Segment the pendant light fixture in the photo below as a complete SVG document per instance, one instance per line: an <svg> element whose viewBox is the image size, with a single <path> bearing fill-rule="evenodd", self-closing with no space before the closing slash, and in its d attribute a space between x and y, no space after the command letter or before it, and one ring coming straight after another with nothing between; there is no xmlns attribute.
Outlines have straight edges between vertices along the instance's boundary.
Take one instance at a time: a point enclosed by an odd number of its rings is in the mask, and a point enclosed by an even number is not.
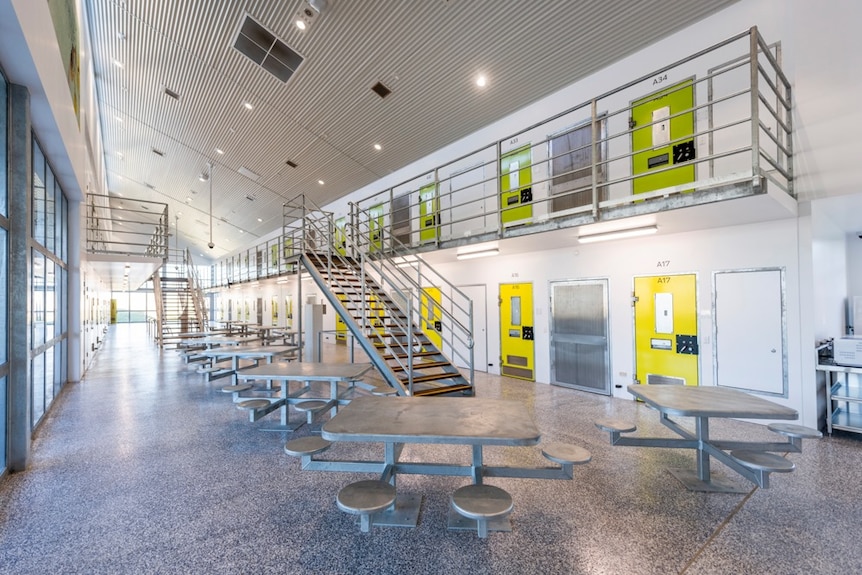
<svg viewBox="0 0 862 575"><path fill-rule="evenodd" d="M206 179L209 183L209 240L208 247L213 250L214 244L212 236L213 232L213 213L212 204L213 200L212 187L212 162L207 163Z"/></svg>

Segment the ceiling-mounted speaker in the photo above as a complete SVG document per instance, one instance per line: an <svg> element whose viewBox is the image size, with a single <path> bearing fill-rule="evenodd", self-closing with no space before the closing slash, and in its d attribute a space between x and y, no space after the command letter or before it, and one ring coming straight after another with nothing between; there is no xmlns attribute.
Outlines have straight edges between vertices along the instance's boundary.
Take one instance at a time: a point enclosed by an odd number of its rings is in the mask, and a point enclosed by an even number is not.
<svg viewBox="0 0 862 575"><path fill-rule="evenodd" d="M300 5L299 10L294 19L295 24L302 30L306 30L311 27L314 23L327 8L327 4L326 0L304 0Z"/></svg>

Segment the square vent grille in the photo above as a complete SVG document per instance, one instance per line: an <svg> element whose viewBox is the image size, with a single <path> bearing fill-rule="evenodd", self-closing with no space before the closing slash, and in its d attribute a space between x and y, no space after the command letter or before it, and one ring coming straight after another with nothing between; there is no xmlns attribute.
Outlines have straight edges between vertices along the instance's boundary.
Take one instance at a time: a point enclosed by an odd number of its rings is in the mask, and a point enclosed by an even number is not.
<svg viewBox="0 0 862 575"><path fill-rule="evenodd" d="M287 81L303 62L303 57L249 16L246 15L234 44L236 49L267 71L283 82Z"/></svg>

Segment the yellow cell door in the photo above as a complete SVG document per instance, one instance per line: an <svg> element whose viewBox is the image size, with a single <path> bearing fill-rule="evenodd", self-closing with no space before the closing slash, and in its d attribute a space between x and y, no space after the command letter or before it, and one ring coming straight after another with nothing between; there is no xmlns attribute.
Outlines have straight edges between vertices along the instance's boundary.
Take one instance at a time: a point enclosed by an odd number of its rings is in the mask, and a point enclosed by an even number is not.
<svg viewBox="0 0 862 575"><path fill-rule="evenodd" d="M637 382L643 384L673 384L698 385L699 364L698 353L696 290L696 276L692 274L679 275L639 277L634 278L634 312L636 359L635 373Z"/></svg>
<svg viewBox="0 0 862 575"><path fill-rule="evenodd" d="M632 103L632 152L632 172L636 177L633 181L633 192L636 194L692 182L695 178L695 167L693 162L695 158L694 117L692 110L694 103L692 80L687 80Z"/></svg>
<svg viewBox="0 0 862 575"><path fill-rule="evenodd" d="M441 292L439 288L435 287L427 287L422 289L420 296L420 310L422 331L428 338L438 351L442 351L442 323Z"/></svg>
<svg viewBox="0 0 862 575"><path fill-rule="evenodd" d="M369 235L368 241L369 243L369 251L372 253L381 251L383 246L383 241L382 237L384 221L384 208L381 203L368 209L369 219L368 225Z"/></svg>
<svg viewBox="0 0 862 575"><path fill-rule="evenodd" d="M529 145L510 152L502 156L500 162L500 176L501 220L504 224L532 218L532 193L531 180L532 176L531 157L531 149Z"/></svg>
<svg viewBox="0 0 862 575"><path fill-rule="evenodd" d="M436 183L432 183L421 188L419 193L420 209L420 240L422 243L434 241L438 238L438 229L440 221L439 216L439 201Z"/></svg>
<svg viewBox="0 0 862 575"><path fill-rule="evenodd" d="M346 221L346 217L342 217L335 220L334 247L335 251L342 256L346 255L346 234L345 229Z"/></svg>
<svg viewBox="0 0 862 575"><path fill-rule="evenodd" d="M335 337L336 343L346 344L347 338L347 326L346 324L337 312L335 315ZM349 300L345 294L337 294L337 299L344 304Z"/></svg>
<svg viewBox="0 0 862 575"><path fill-rule="evenodd" d="M532 283L516 283L514 284L500 284L500 291L499 302L500 306L501 346L501 355L500 362L502 375L535 381L534 358Z"/></svg>

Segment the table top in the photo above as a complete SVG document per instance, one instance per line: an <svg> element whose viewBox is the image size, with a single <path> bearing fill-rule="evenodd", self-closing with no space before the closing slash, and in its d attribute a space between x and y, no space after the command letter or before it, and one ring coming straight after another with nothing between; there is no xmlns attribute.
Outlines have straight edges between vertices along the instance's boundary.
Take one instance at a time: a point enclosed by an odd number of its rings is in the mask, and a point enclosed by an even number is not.
<svg viewBox="0 0 862 575"><path fill-rule="evenodd" d="M322 437L326 440L411 443L507 445L516 446L537 444L541 436L526 406L516 401L470 397L385 397L371 396L356 398L322 427Z"/></svg>
<svg viewBox="0 0 862 575"><path fill-rule="evenodd" d="M633 384L628 386L628 392L665 414L687 417L713 417L767 419L783 419L794 420L798 418L798 411L751 394L730 388L710 386L652 385Z"/></svg>
<svg viewBox="0 0 862 575"><path fill-rule="evenodd" d="M298 346L290 345L271 345L267 346L241 347L223 347L205 350L201 350L199 354L210 356L219 356L223 357L232 356L240 357L249 356L272 356L285 354L294 351L298 350Z"/></svg>
<svg viewBox="0 0 862 575"><path fill-rule="evenodd" d="M288 364L280 363L266 364L247 369L237 375L241 379L275 379L291 380L346 381L359 378L373 367L371 363L328 363L306 362L292 362Z"/></svg>
<svg viewBox="0 0 862 575"><path fill-rule="evenodd" d="M181 340L180 344L187 345L220 345L235 346L245 342L241 339L239 339L222 335L212 335L207 337L192 338Z"/></svg>

